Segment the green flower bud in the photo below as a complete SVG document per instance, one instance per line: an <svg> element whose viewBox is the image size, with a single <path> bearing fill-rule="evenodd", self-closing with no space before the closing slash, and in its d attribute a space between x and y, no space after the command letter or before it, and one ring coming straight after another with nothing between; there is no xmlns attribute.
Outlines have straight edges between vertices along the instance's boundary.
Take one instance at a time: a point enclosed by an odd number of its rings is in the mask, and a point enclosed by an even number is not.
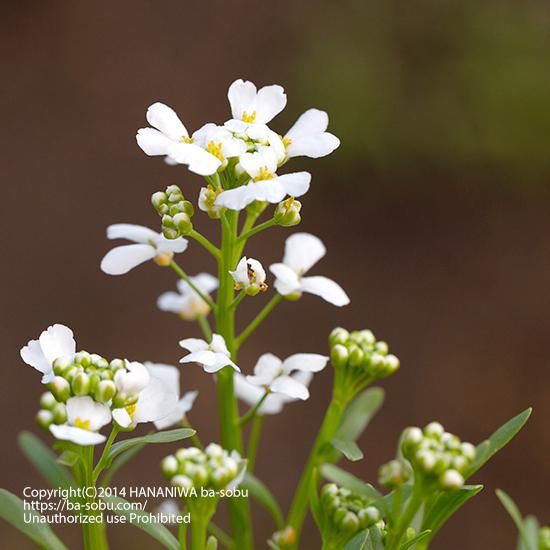
<svg viewBox="0 0 550 550"><path fill-rule="evenodd" d="M52 381L47 384L48 388L58 402L66 402L71 396L70 384L66 379L60 376L55 376Z"/></svg>
<svg viewBox="0 0 550 550"><path fill-rule="evenodd" d="M464 479L462 475L456 470L451 469L444 472L439 481L440 487L445 490L450 490L457 489L461 488L464 484Z"/></svg>
<svg viewBox="0 0 550 550"><path fill-rule="evenodd" d="M538 540L539 549L537 550L550 550L550 527L542 527L539 531L539 542Z"/></svg>
<svg viewBox="0 0 550 550"><path fill-rule="evenodd" d="M74 357L74 363L81 365L83 367L88 367L91 363L91 357L89 353L85 351L79 351L81 352L76 353Z"/></svg>
<svg viewBox="0 0 550 550"><path fill-rule="evenodd" d="M359 347L355 347L349 351L349 363L351 367L356 368L360 367L364 363L365 359L365 354Z"/></svg>
<svg viewBox="0 0 550 550"><path fill-rule="evenodd" d="M64 424L67 420L66 406L62 403L57 403L51 411L53 415L53 422L56 424Z"/></svg>
<svg viewBox="0 0 550 550"><path fill-rule="evenodd" d="M404 432L402 438L402 451L406 457L410 452L416 448L423 439L423 434L421 429L417 427L408 427Z"/></svg>
<svg viewBox="0 0 550 550"><path fill-rule="evenodd" d="M168 478L175 476L178 471L178 465L179 467L178 461L174 455L167 455L161 462L161 470L164 476Z"/></svg>
<svg viewBox="0 0 550 550"><path fill-rule="evenodd" d="M283 529L275 533L272 537L273 542L282 550L293 547L296 542L296 532L294 528L290 526L288 526Z"/></svg>
<svg viewBox="0 0 550 550"><path fill-rule="evenodd" d="M299 224L301 220L300 211L302 207L301 203L292 197L291 197L279 203L276 208L273 217L276 224L285 227L291 227Z"/></svg>
<svg viewBox="0 0 550 550"><path fill-rule="evenodd" d="M102 380L98 383L94 392L94 396L95 400L101 403L105 403L111 400L115 395L117 391L115 383L111 380Z"/></svg>
<svg viewBox="0 0 550 550"><path fill-rule="evenodd" d="M400 361L394 354L390 354L385 357L384 361L384 365L385 375L388 376L392 374L398 370L400 366Z"/></svg>
<svg viewBox="0 0 550 550"><path fill-rule="evenodd" d="M53 370L55 375L63 375L63 374L67 368L68 368L72 365L71 361L67 358L59 358L54 361L53 366Z"/></svg>
<svg viewBox="0 0 550 550"><path fill-rule="evenodd" d="M334 346L337 344L345 345L349 337L349 333L345 328L337 327L330 333L329 338L329 345Z"/></svg>
<svg viewBox="0 0 550 550"><path fill-rule="evenodd" d="M329 484L324 485L322 489L321 490L321 499L323 503L327 503L335 497L338 493L338 489L337 485L333 483L329 483Z"/></svg>
<svg viewBox="0 0 550 550"><path fill-rule="evenodd" d="M180 487L183 489L190 489L193 487L193 483L191 479L189 477L182 475L176 475L171 478L171 483L173 486Z"/></svg>
<svg viewBox="0 0 550 550"><path fill-rule="evenodd" d="M206 467L202 465L198 465L195 469L194 474L193 472L192 478L194 486L199 487L206 485L208 481L209 477Z"/></svg>
<svg viewBox="0 0 550 550"><path fill-rule="evenodd" d="M410 476L410 472L407 466L401 460L393 460L382 466L379 471L379 480L380 484L389 489L394 489L401 486L409 480Z"/></svg>
<svg viewBox="0 0 550 550"><path fill-rule="evenodd" d="M89 395L91 385L90 381L90 377L84 372L80 372L74 376L71 383L71 387L74 395L79 396Z"/></svg>
<svg viewBox="0 0 550 550"><path fill-rule="evenodd" d="M405 541L409 541L413 539L416 535L417 533L415 528L413 527L408 527L405 534Z"/></svg>
<svg viewBox="0 0 550 550"><path fill-rule="evenodd" d="M352 533L358 530L359 526L359 520L356 514L350 511L348 511L345 515L340 522L340 526L344 531Z"/></svg>
<svg viewBox="0 0 550 550"><path fill-rule="evenodd" d="M376 341L376 340L375 336L371 330L365 329L360 331L359 332L362 342L368 345L373 345Z"/></svg>
<svg viewBox="0 0 550 550"><path fill-rule="evenodd" d="M207 541L206 543L205 550L218 550L218 543L217 539L213 536L209 536Z"/></svg>
<svg viewBox="0 0 550 550"><path fill-rule="evenodd" d="M452 461L452 467L456 470L461 473L465 471L469 465L469 460L465 457L461 455L457 455L459 456L454 457Z"/></svg>
<svg viewBox="0 0 550 550"><path fill-rule="evenodd" d="M114 372L115 372L121 368L125 368L125 361L121 359L113 359L109 364L110 369Z"/></svg>
<svg viewBox="0 0 550 550"><path fill-rule="evenodd" d="M333 346L330 352L331 362L335 368L344 368L347 364L349 356L348 349L344 346L340 344L336 344L338 345Z"/></svg>
<svg viewBox="0 0 550 550"><path fill-rule="evenodd" d="M443 426L438 422L434 421L425 426L424 431L425 436L432 437L438 439L442 436L445 430Z"/></svg>
<svg viewBox="0 0 550 550"><path fill-rule="evenodd" d="M42 409L46 409L51 410L57 403L56 399L55 398L51 392L46 392L44 393L43 393L40 399L40 406Z"/></svg>
<svg viewBox="0 0 550 550"><path fill-rule="evenodd" d="M422 471L429 473L435 468L436 462L436 457L434 453L428 450L419 450L415 455L415 461Z"/></svg>
<svg viewBox="0 0 550 550"><path fill-rule="evenodd" d="M165 205L168 199L166 193L159 191L152 194L151 198L151 202L153 206L157 211L164 205Z"/></svg>
<svg viewBox="0 0 550 550"><path fill-rule="evenodd" d="M41 409L37 414L35 418L37 425L42 429L47 430L54 420L54 414L49 410Z"/></svg>
<svg viewBox="0 0 550 550"><path fill-rule="evenodd" d="M361 527L361 528L365 528L369 527L373 525L381 519L381 516L379 511L376 507L372 506L368 506L367 508L361 509L358 513L358 517Z"/></svg>
<svg viewBox="0 0 550 550"><path fill-rule="evenodd" d="M469 461L473 461L475 457L476 453L476 449L475 446L470 443L466 442L463 442L460 447L463 456L469 460Z"/></svg>
<svg viewBox="0 0 550 550"><path fill-rule="evenodd" d="M378 352L379 353L383 355L387 354L389 350L389 348L388 344L384 341L380 341L376 342L375 347Z"/></svg>

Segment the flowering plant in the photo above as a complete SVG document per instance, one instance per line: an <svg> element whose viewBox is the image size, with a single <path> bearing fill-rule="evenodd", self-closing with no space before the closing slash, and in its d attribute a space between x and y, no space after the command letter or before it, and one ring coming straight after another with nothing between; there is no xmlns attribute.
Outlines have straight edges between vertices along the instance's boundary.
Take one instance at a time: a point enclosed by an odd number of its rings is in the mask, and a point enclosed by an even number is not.
<svg viewBox="0 0 550 550"><path fill-rule="evenodd" d="M253 367L241 363L237 353L276 307L299 300L303 293L310 293L337 307L348 306L350 299L338 283L315 272L327 249L315 235L296 231L286 239L282 260L265 269L261 261L244 254L248 241L274 226L290 228L301 222L301 198L310 190L310 173L286 171L286 165L296 157L322 158L338 148L340 140L328 131L328 114L317 109L307 110L285 134L272 130L269 125L288 101L282 87L274 85L258 89L250 81L236 80L227 91L232 117L221 126L209 123L190 134L174 110L158 101L146 110L148 126L137 131L137 144L149 156L161 156L169 165L183 165L204 178L204 186L194 194L192 187L172 185L152 194L152 205L160 219L160 231L121 222L107 227L108 239L131 241L111 248L100 262L103 273L118 277L149 261L173 270L178 277L177 286L158 297L158 307L187 321L198 322L203 338L183 337L179 362L197 364L216 381L221 441L204 447L188 419L197 392L180 393L179 367L108 358L77 349L72 330L62 324L54 324L21 349L22 360L42 374L43 392L36 423L54 438L55 455L30 433L21 434L20 445L27 456L54 487L92 488L108 486L115 472L147 444L190 440L193 444L166 455L160 468L170 486L179 489L176 517L191 513L190 534L183 522L176 536L163 524L148 524L145 531L168 548L187 548L190 539L191 550L215 549L220 544L230 549L249 550L255 546L248 495L269 511L275 523L266 543L271 549L299 549L302 527L310 509L325 549L426 549L448 518L483 487L465 484L467 480L521 429L531 410L520 413L478 446L462 441L437 422L404 430L395 458L380 468L380 490L335 465L341 460L359 461L364 455L356 442L384 400L383 390L370 386L398 371L401 361L369 330L334 329L328 339L328 354L297 351L285 359L264 352ZM311 378L330 364L333 372L332 397L286 516L266 485L254 475L256 456L265 416L281 413L286 405L309 399ZM48 524L30 528L20 519L25 506L15 495L1 491L1 516L47 548L65 548ZM107 549L106 526L98 509L98 492L82 491L73 498L91 518L82 524L85 549ZM216 274L189 275L178 260L192 242L203 248L215 262ZM220 243L211 242L195 226L196 208L188 197L198 194L196 206L220 227ZM242 331L236 331L236 315L243 300L263 300L264 295L271 295ZM227 534L212 522L223 497L227 500L230 524ZM156 430L142 437L121 437L143 423L151 423ZM100 432L108 424L112 428L108 437ZM117 507L115 513L125 515L124 507ZM246 440L244 426L252 425ZM242 413L238 399L248 407Z"/></svg>

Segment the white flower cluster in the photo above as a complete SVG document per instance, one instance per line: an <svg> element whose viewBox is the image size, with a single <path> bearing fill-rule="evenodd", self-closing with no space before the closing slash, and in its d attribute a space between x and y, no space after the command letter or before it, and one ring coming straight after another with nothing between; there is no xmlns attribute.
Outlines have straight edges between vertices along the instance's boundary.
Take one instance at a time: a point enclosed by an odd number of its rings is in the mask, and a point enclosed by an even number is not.
<svg viewBox="0 0 550 550"><path fill-rule="evenodd" d="M42 381L50 390L42 396L37 421L44 428L48 428L57 439L71 441L80 445L94 445L105 441L105 436L98 431L113 420L120 429L132 429L139 423L154 422L158 430L179 422L191 408L197 392L190 392L179 399L179 371L174 366L135 362L119 359L109 361L98 355L82 351L76 352L76 343L70 328L57 323L41 333L39 339L31 341L21 349L21 358L28 364L43 374Z"/></svg>
<svg viewBox="0 0 550 550"><path fill-rule="evenodd" d="M147 155L162 155L169 164L184 164L193 172L206 177L212 176L229 168L234 171L238 185L231 189L222 189L217 193L205 187L201 194L200 208L217 216L217 209L241 210L254 201L280 202L288 195L294 197L302 196L308 191L311 177L306 171L280 175L276 172L291 158L301 156L316 158L326 156L336 149L340 143L337 137L327 132L328 117L325 112L315 109L311 109L302 114L290 130L283 136L271 129L267 124L286 107L287 98L283 88L277 85L266 86L258 90L253 83L239 79L230 85L228 95L232 117L221 126L211 123L207 123L191 135L173 109L162 103L154 103L147 110L146 118L151 127L139 129L136 136L138 144Z"/></svg>

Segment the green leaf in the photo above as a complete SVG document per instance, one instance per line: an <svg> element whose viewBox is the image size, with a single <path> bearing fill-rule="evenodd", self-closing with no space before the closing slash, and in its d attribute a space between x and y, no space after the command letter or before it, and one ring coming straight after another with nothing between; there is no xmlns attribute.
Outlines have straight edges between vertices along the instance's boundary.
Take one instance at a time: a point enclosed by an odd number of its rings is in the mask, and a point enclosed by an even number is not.
<svg viewBox="0 0 550 550"><path fill-rule="evenodd" d="M64 452L57 458L56 462L62 465L71 467L75 465L82 458L79 454L73 451L68 450Z"/></svg>
<svg viewBox="0 0 550 550"><path fill-rule="evenodd" d="M333 439L331 443L333 447L343 454L348 460L353 461L357 461L362 459L364 455L362 451L354 441L350 440L347 441L338 439Z"/></svg>
<svg viewBox="0 0 550 550"><path fill-rule="evenodd" d="M114 476L120 469L143 449L147 445L143 444L138 444L124 451L118 456L113 460L112 464L109 469L105 472L101 481L101 486L108 486Z"/></svg>
<svg viewBox="0 0 550 550"><path fill-rule="evenodd" d="M508 443L518 433L528 420L532 412L532 408L528 408L507 422L492 434L489 439L481 443L476 450L476 457L464 476L468 478L482 467L488 460Z"/></svg>
<svg viewBox="0 0 550 550"><path fill-rule="evenodd" d="M48 447L36 436L29 432L21 432L18 436L18 445L27 458L52 487L57 488L68 488L74 485L74 481L71 475L62 465L57 462L57 457L53 451Z"/></svg>
<svg viewBox="0 0 550 550"><path fill-rule="evenodd" d="M339 427L334 438L344 441L356 441L366 428L383 403L385 394L383 388L370 388L359 395L346 409L344 413Z"/></svg>
<svg viewBox="0 0 550 550"><path fill-rule="evenodd" d="M407 541L401 545L400 550L406 550L413 547L416 544L422 540L426 538L431 534L431 530L424 530L411 539Z"/></svg>
<svg viewBox="0 0 550 550"><path fill-rule="evenodd" d="M432 530L428 536L431 540L438 531L453 514L466 502L482 490L484 486L480 485L469 486L467 485L459 489L451 491L441 492L432 500L427 504L422 526L422 530Z"/></svg>
<svg viewBox="0 0 550 550"><path fill-rule="evenodd" d="M352 538L345 546L344 550L384 550L384 545L382 535L377 527L372 527L363 531L362 531Z"/></svg>
<svg viewBox="0 0 550 550"><path fill-rule="evenodd" d="M137 445L156 443L167 443L182 440L191 437L196 433L195 430L188 428L181 428L171 430L163 431L143 436L123 440L112 445L107 456L107 466L109 466L114 458L129 449Z"/></svg>
<svg viewBox="0 0 550 550"><path fill-rule="evenodd" d="M526 516L523 521L526 543L528 544L522 546L522 550L538 550L539 538L539 524L537 519L533 516Z"/></svg>
<svg viewBox="0 0 550 550"><path fill-rule="evenodd" d="M102 498L106 502L112 504L112 509L113 513L126 518L128 522L145 532L160 543L166 548L173 550L179 550L179 543L175 536L163 525L152 521L136 520L132 521L132 516L139 516L139 518L148 518L153 515L142 510L132 509L130 503L124 499L119 497L110 496Z"/></svg>
<svg viewBox="0 0 550 550"><path fill-rule="evenodd" d="M522 543L526 550L538 550L538 535L535 541L534 546L527 534L523 518L519 509L511 497L507 495L504 491L497 489L496 494L498 498L513 520L518 530Z"/></svg>
<svg viewBox="0 0 550 550"><path fill-rule="evenodd" d="M325 464L321 466L320 470L325 479L329 480L358 494L361 495L370 500L380 501L383 500L383 495L371 485L364 482L352 474L332 464Z"/></svg>
<svg viewBox="0 0 550 550"><path fill-rule="evenodd" d="M55 534L47 522L43 523L31 521L25 522L25 514L33 519L44 518L41 514L33 510L25 510L24 503L19 497L3 489L0 489L0 517L31 539L41 548L49 550L67 550L67 548Z"/></svg>
<svg viewBox="0 0 550 550"><path fill-rule="evenodd" d="M247 489L254 498L272 515L278 528L282 529L285 524L282 512L276 500L266 485L251 473L247 472L243 480L240 485L240 488Z"/></svg>

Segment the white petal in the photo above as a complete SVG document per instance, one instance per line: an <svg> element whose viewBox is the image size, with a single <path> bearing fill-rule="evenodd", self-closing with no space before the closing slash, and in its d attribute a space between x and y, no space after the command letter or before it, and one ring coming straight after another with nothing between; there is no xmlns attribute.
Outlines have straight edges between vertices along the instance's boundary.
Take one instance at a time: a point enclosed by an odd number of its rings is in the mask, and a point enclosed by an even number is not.
<svg viewBox="0 0 550 550"><path fill-rule="evenodd" d="M286 174L278 176L277 180L282 184L286 194L295 197L299 197L308 192L310 186L311 176L308 172L298 172L296 173Z"/></svg>
<svg viewBox="0 0 550 550"><path fill-rule="evenodd" d="M180 359L179 363L189 363L193 362L210 367L213 366L217 366L217 361L216 354L210 350L206 349L192 352Z"/></svg>
<svg viewBox="0 0 550 550"><path fill-rule="evenodd" d="M233 117L240 120L245 112L250 116L256 108L256 86L251 82L238 79L231 84L228 90L228 99L230 104Z"/></svg>
<svg viewBox="0 0 550 550"><path fill-rule="evenodd" d="M193 282L199 289L205 293L209 293L218 288L218 278L208 273L200 273L195 276L191 278Z"/></svg>
<svg viewBox="0 0 550 550"><path fill-rule="evenodd" d="M146 362L143 364L148 371L152 378L159 380L163 385L166 391L173 392L179 397L180 379L180 369L172 365L156 363Z"/></svg>
<svg viewBox="0 0 550 550"><path fill-rule="evenodd" d="M326 132L322 134L297 139L291 142L287 148L286 151L288 158L303 156L311 158L320 158L328 155L340 146L340 140L331 133Z"/></svg>
<svg viewBox="0 0 550 550"><path fill-rule="evenodd" d="M286 358L283 363L283 367L285 372L289 373L293 371L318 372L322 370L327 365L328 357L323 355L308 353L297 353L299 354L294 354Z"/></svg>
<svg viewBox="0 0 550 550"><path fill-rule="evenodd" d="M148 107L146 118L150 125L156 128L172 140L178 141L183 137L188 137L188 133L187 130L173 109L163 103L157 102Z"/></svg>
<svg viewBox="0 0 550 550"><path fill-rule="evenodd" d="M242 154L239 160L240 164L244 171L250 175L253 178L257 177L260 173L262 169L267 169L268 172L275 173L277 168L277 156L276 151L268 147L265 147L256 152Z"/></svg>
<svg viewBox="0 0 550 550"><path fill-rule="evenodd" d="M282 87L278 85L270 85L262 88L258 91L257 98L257 104L256 109L257 115L254 122L259 123L267 123L270 121L286 107L287 97Z"/></svg>
<svg viewBox="0 0 550 550"><path fill-rule="evenodd" d="M158 252L170 252L179 253L183 252L187 249L188 245L188 240L182 237L179 237L175 239L168 239L162 235L157 235L156 248Z"/></svg>
<svg viewBox="0 0 550 550"><path fill-rule="evenodd" d="M133 224L120 223L118 224L114 224L107 227L107 238L112 240L115 239L125 239L142 244L154 244L159 238L159 234L151 229L144 226Z"/></svg>
<svg viewBox="0 0 550 550"><path fill-rule="evenodd" d="M151 379L150 373L144 365L135 361L125 361L126 369L120 369L115 373L114 380L117 387L118 391L127 396L136 396L147 387Z"/></svg>
<svg viewBox="0 0 550 550"><path fill-rule="evenodd" d="M303 291L322 297L326 301L338 307L344 306L350 303L350 299L342 288L334 281L326 277L320 276L312 276L310 277L304 277L301 282L301 287Z"/></svg>
<svg viewBox="0 0 550 550"><path fill-rule="evenodd" d="M156 378L152 378L148 385L140 392L133 418L136 423L140 423L158 420L166 416L173 410L177 402L177 395L173 387L171 391L165 387L161 381Z"/></svg>
<svg viewBox="0 0 550 550"><path fill-rule="evenodd" d="M320 239L312 234L304 233L295 233L286 239L285 248L285 252L283 262L298 274L304 274L326 254L326 248Z"/></svg>
<svg viewBox="0 0 550 550"><path fill-rule="evenodd" d="M274 285L278 293L284 296L286 295L295 293L300 291L300 283L298 275L289 267L282 263L275 263L270 266L270 271L275 275L276 279Z"/></svg>
<svg viewBox="0 0 550 550"><path fill-rule="evenodd" d="M180 294L175 292L165 292L158 297L157 302L157 307L162 311L178 314L183 310L187 302L186 298Z"/></svg>
<svg viewBox="0 0 550 550"><path fill-rule="evenodd" d="M161 132L153 128L142 128L137 131L136 138L137 143L144 153L149 156L168 155L171 148L174 142Z"/></svg>
<svg viewBox="0 0 550 550"><path fill-rule="evenodd" d="M266 273L261 263L257 260L253 258L248 258L247 264L253 272L255 277L255 281L261 284L265 282L266 278Z"/></svg>
<svg viewBox="0 0 550 550"><path fill-rule="evenodd" d="M252 182L246 185L222 192L215 201L215 205L233 210L241 210L256 200L258 195L256 184Z"/></svg>
<svg viewBox="0 0 550 550"><path fill-rule="evenodd" d="M112 411L112 415L114 420L117 424L123 428L128 428L133 424L133 420L125 408L117 408Z"/></svg>
<svg viewBox="0 0 550 550"><path fill-rule="evenodd" d="M220 334L214 333L212 336L211 342L209 348L213 351L217 353L221 353L229 357L230 354L224 339Z"/></svg>
<svg viewBox="0 0 550 550"><path fill-rule="evenodd" d="M198 394L197 390L191 392L187 392L176 404L170 413L166 416L154 422L155 426L158 430L162 430L179 423L192 408L194 401Z"/></svg>
<svg viewBox="0 0 550 550"><path fill-rule="evenodd" d="M313 135L320 134L326 131L329 122L328 115L326 112L316 109L309 109L300 116L285 136L293 140L299 138L307 137Z"/></svg>
<svg viewBox="0 0 550 550"><path fill-rule="evenodd" d="M71 329L61 324L55 324L42 333L39 338L39 343L45 358L52 365L56 358L71 356L76 352L76 343Z"/></svg>
<svg viewBox="0 0 550 550"><path fill-rule="evenodd" d="M52 365L46 358L43 353L40 345L39 340L32 340L20 350L20 355L24 362L45 375L49 375L52 371Z"/></svg>
<svg viewBox="0 0 550 550"><path fill-rule="evenodd" d="M305 400L309 398L309 392L306 386L305 386L290 376L281 376L274 380L270 387L271 391L284 394L291 398Z"/></svg>
<svg viewBox="0 0 550 550"><path fill-rule="evenodd" d="M221 165L221 161L216 157L197 145L185 143L174 143L169 150L169 156L175 161L180 164L184 164L188 166L189 170L199 175L205 176L214 174Z"/></svg>
<svg viewBox="0 0 550 550"><path fill-rule="evenodd" d="M70 441L83 446L100 444L106 440L105 436L98 433L67 425L55 425L51 424L49 429L56 439Z"/></svg>
<svg viewBox="0 0 550 550"><path fill-rule="evenodd" d="M245 255L238 263L236 269L233 271L228 271L236 284L240 284L246 288L249 284L248 269L247 257Z"/></svg>
<svg viewBox="0 0 550 550"><path fill-rule="evenodd" d="M133 244L116 247L109 251L104 257L101 262L101 270L107 274L112 275L121 275L127 273L132 269L145 262L154 258L156 254L155 250L152 246L144 244Z"/></svg>
<svg viewBox="0 0 550 550"><path fill-rule="evenodd" d="M79 396L68 398L66 407L67 415L69 424L75 424L77 419L84 421L88 421L90 430L97 431L107 424L111 421L111 412L108 406L102 403L95 402L90 396Z"/></svg>
<svg viewBox="0 0 550 550"><path fill-rule="evenodd" d="M254 374L259 378L267 379L267 384L281 373L283 363L280 358L270 353L264 353L258 360L254 368Z"/></svg>
<svg viewBox="0 0 550 550"><path fill-rule="evenodd" d="M202 339L192 338L187 338L179 341L179 345L190 352L203 351L208 349L208 343Z"/></svg>
<svg viewBox="0 0 550 550"><path fill-rule="evenodd" d="M260 387L250 384L243 375L236 373L234 376L234 383L235 393L238 398L252 407L256 405L264 395L265 391ZM277 414L282 411L283 403L282 395L278 394L269 394L263 402L258 411L258 415L268 415Z"/></svg>

